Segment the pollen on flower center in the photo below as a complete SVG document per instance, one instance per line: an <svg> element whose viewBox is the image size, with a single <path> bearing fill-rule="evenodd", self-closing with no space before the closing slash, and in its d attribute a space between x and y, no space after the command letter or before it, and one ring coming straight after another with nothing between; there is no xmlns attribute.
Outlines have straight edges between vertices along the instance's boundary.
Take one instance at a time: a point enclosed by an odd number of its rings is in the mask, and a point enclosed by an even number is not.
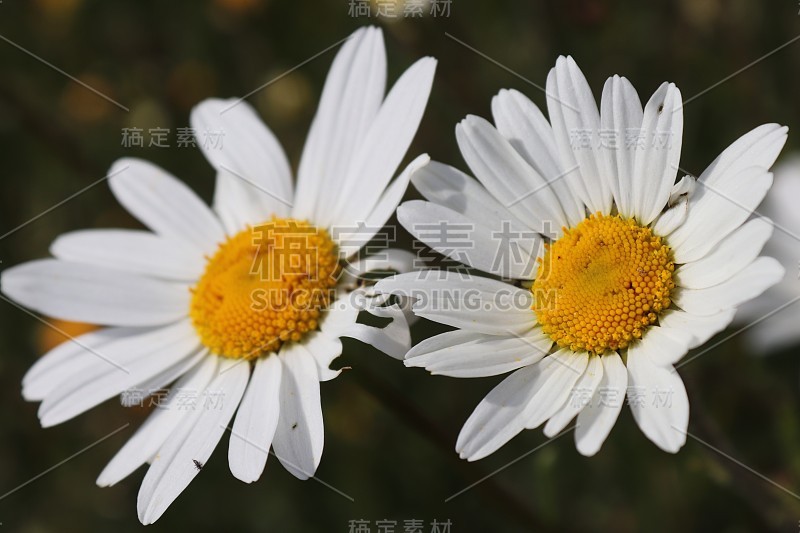
<svg viewBox="0 0 800 533"><path fill-rule="evenodd" d="M669 247L647 227L640 226L633 219L595 214L584 220L546 248L544 256L540 261L537 277L533 285L534 303L533 308L544 331L560 346L597 353L625 348L632 340L640 338L646 328L657 320L659 313L670 305L670 293L674 286L673 277L674 265Z"/></svg>
<svg viewBox="0 0 800 533"><path fill-rule="evenodd" d="M320 316L331 304L339 270L337 248L327 231L300 220L274 218L264 224L243 230L220 245L217 251L208 261L205 272L192 291L190 316L203 344L216 354L227 357L251 359L276 350L286 341L299 341L305 333L317 329Z"/></svg>

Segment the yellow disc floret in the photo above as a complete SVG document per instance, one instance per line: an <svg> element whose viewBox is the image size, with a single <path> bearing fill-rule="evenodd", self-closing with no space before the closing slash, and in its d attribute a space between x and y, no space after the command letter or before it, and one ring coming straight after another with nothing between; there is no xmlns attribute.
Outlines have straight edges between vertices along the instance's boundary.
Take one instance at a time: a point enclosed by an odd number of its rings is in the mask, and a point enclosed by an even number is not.
<svg viewBox="0 0 800 533"><path fill-rule="evenodd" d="M337 248L326 230L317 228L304 221L274 218L267 223L243 230L220 245L217 251L208 261L205 272L192 291L190 316L203 344L216 354L227 357L251 359L276 350L286 341L299 341L305 333L317 329L320 316L331 303L339 269Z"/></svg>
<svg viewBox="0 0 800 533"><path fill-rule="evenodd" d="M674 265L669 247L649 228L641 226L632 219L596 214L584 220L553 243L546 246L544 257L540 259L537 278L533 285L534 303L533 308L544 331L561 347L598 353L626 348L632 340L640 338L646 328L657 320L659 313L670 305L670 293L674 286L673 277Z"/></svg>

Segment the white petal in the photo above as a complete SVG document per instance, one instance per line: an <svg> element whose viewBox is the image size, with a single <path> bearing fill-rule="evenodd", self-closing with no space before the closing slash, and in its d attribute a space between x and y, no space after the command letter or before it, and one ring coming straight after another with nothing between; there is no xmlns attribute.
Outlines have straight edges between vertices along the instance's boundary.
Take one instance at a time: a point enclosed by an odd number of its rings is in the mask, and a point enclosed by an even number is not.
<svg viewBox="0 0 800 533"><path fill-rule="evenodd" d="M525 335L536 323L536 316L532 309L533 299L531 292L497 280L455 272L433 271L424 271L397 275L380 281L375 286L377 292L397 294L413 300L412 309L416 315L458 328L495 335Z"/></svg>
<svg viewBox="0 0 800 533"><path fill-rule="evenodd" d="M201 361L208 356L209 351L202 347L190 357L182 359L175 363L171 366L155 374L151 377L139 383L135 389L122 391L120 395L120 402L123 407L130 407L141 402L140 393L151 394L155 394L168 388L174 382L193 368Z"/></svg>
<svg viewBox="0 0 800 533"><path fill-rule="evenodd" d="M777 260L767 257L760 257L735 275L724 282L706 289L678 289L673 299L675 304L688 313L702 316L713 315L737 306L746 301L755 298L771 286L777 283L783 278L785 271Z"/></svg>
<svg viewBox="0 0 800 533"><path fill-rule="evenodd" d="M556 412L566 400L571 388L582 374L588 362L587 354L577 354L567 350L561 350L535 364L517 370L492 390L480 403L462 428L457 441L456 450L462 458L472 461L488 456L507 442L523 429L536 427Z"/></svg>
<svg viewBox="0 0 800 533"><path fill-rule="evenodd" d="M771 235L773 227L771 223L764 219L754 219L742 226L724 239L702 259L681 266L675 270L675 278L677 285L685 288L696 289L701 289L710 287L726 281L754 261Z"/></svg>
<svg viewBox="0 0 800 533"><path fill-rule="evenodd" d="M133 335L142 332L135 328L104 328L71 338L67 341L60 344L38 359L25 375L22 381L23 388L22 395L28 401L40 401L62 383L70 379L70 377L81 370L87 361L96 358L102 359L102 347L115 340Z"/></svg>
<svg viewBox="0 0 800 533"><path fill-rule="evenodd" d="M416 170L411 177L414 187L429 201L443 206L460 214L476 223L480 223L491 228L502 228L504 223L513 231L520 232L529 232L533 229L521 221L488 192L477 180L455 168L436 161L430 162Z"/></svg>
<svg viewBox="0 0 800 533"><path fill-rule="evenodd" d="M551 376L544 381L526 410L526 429L532 429L538 427L556 413L566 402L571 392L587 367L589 357L586 352L573 352L568 349L563 349L547 357L540 365L552 359L550 363L555 366Z"/></svg>
<svg viewBox="0 0 800 533"><path fill-rule="evenodd" d="M368 216L365 221L359 222L354 218L351 222L340 227L332 228L332 238L337 242L341 255L347 258L352 257L378 235L392 216L406 191L411 175L416 169L425 164L430 160L427 154L422 154L413 160L404 170L386 189L378 202ZM390 238L379 235L388 246Z"/></svg>
<svg viewBox="0 0 800 533"><path fill-rule="evenodd" d="M139 491L137 505L139 519L145 525L155 522L189 484L199 472L194 461L204 464L208 459L224 433L239 403L247 384L250 371L249 366L238 361L230 360L222 363L220 372L208 386L207 392L221 395L221 405L195 410L185 417L170 436L154 458L145 476Z"/></svg>
<svg viewBox="0 0 800 533"><path fill-rule="evenodd" d="M262 121L255 110L247 102L236 99L207 99L199 104L191 111L190 122L198 137L197 142L209 162L217 171L219 175L226 175L228 179L238 178L238 182L231 181L226 187L237 185L245 191L234 196L237 198L249 198L263 215L250 223L256 224L268 219L273 215L286 216L290 213L293 197L292 181L288 160L280 144L274 135ZM203 136L208 132L221 133L222 137L216 142L210 142ZM238 204L230 208L240 208Z"/></svg>
<svg viewBox="0 0 800 533"><path fill-rule="evenodd" d="M656 235L665 236L670 234L684 223L689 213L689 209L690 205L688 197L679 198L676 204L669 208L659 215L652 225L653 229Z"/></svg>
<svg viewBox="0 0 800 533"><path fill-rule="evenodd" d="M590 356L585 370L581 376L572 388L569 397L562 407L545 423L544 434L549 438L554 437L563 430L576 415L587 406L585 402L591 400L603 376L603 365L600 356Z"/></svg>
<svg viewBox="0 0 800 533"><path fill-rule="evenodd" d="M101 347L100 357L84 360L80 372L75 373L69 380L63 382L44 398L38 413L42 427L53 426L76 416L108 399L118 395L123 391L133 388L175 365L184 364L191 366L191 358L197 353L199 345L195 331L187 320L174 325L115 340Z"/></svg>
<svg viewBox="0 0 800 533"><path fill-rule="evenodd" d="M800 226L800 211L796 209L796 200L800 195L800 152L794 152L781 159L773 171L775 178L773 186L765 199L763 207L765 213L772 217L777 224L786 228L790 228L793 234ZM791 248L796 243L797 239L783 231L783 236Z"/></svg>
<svg viewBox="0 0 800 533"><path fill-rule="evenodd" d="M405 310L398 305L383 306L382 296L366 300L364 310L380 318L389 319L389 323L383 327L375 327L362 324L354 323L345 329L329 334L333 336L354 338L374 347L392 357L402 360L411 346L411 338ZM327 379L334 377L328 372Z"/></svg>
<svg viewBox="0 0 800 533"><path fill-rule="evenodd" d="M185 184L159 167L144 160L125 158L115 162L110 171L109 185L117 200L135 217L157 234L189 244L206 253L211 253L225 237L224 232L218 220L204 202Z"/></svg>
<svg viewBox="0 0 800 533"><path fill-rule="evenodd" d="M639 343L628 350L627 367L629 375L628 401L635 420L644 434L662 450L675 454L685 443L689 417L689 403L685 388L679 374L670 366L665 367L655 364L647 352L647 344Z"/></svg>
<svg viewBox="0 0 800 533"><path fill-rule="evenodd" d="M750 215L766 194L772 183L772 175L759 167L749 167L735 176L727 178L713 189L702 184L690 200L688 215L683 225L670 234L668 241L674 252L676 263L688 263L704 257L715 245L741 225Z"/></svg>
<svg viewBox="0 0 800 533"><path fill-rule="evenodd" d="M332 336L339 336L340 333L356 322L359 312L364 309L367 297L362 289L356 289L350 292L340 291L336 298L329 308L323 315L319 322L320 329L324 332Z"/></svg>
<svg viewBox="0 0 800 533"><path fill-rule="evenodd" d="M542 247L542 241L539 235L531 231L520 232L512 231L509 225L492 227L480 221L476 221L446 207L430 202L418 200L404 202L397 210L398 220L413 236L439 253L449 258L485 272L504 278L525 279L529 280L535 277L537 266L536 258Z"/></svg>
<svg viewBox="0 0 800 533"><path fill-rule="evenodd" d="M702 183L711 187L719 187L728 177L733 176L750 167L760 167L768 170L775 161L786 141L788 128L777 124L765 124L754 129L738 139L721 153L706 169L701 175L699 179Z"/></svg>
<svg viewBox="0 0 800 533"><path fill-rule="evenodd" d="M340 337L354 338L374 347L392 357L402 359L410 348L411 340L408 321L405 310L396 305L386 306L386 295L375 296L369 289L358 288L349 292L341 291L336 300L320 321L320 329L334 344L325 341L326 347L321 353L334 357L334 352L340 349L334 340ZM388 323L382 327L376 327L355 323L361 310L382 318L389 319ZM341 372L328 369L330 361L326 364L316 357L320 379L324 381L335 377Z"/></svg>
<svg viewBox="0 0 800 533"><path fill-rule="evenodd" d="M645 146L637 150L634 171L633 188L634 214L641 224L649 224L662 210L667 203L677 175L682 142L683 118L681 94L675 85L664 83L659 87L645 106L641 134Z"/></svg>
<svg viewBox="0 0 800 533"><path fill-rule="evenodd" d="M382 32L379 28L369 27L356 30L341 47L334 60L328 74L317 111L308 134L299 165L295 205L292 212L295 217L312 219L320 224L331 219L332 202L328 194L339 189L347 180L347 168L366 132L374 120L384 96L386 80L386 57Z"/></svg>
<svg viewBox="0 0 800 533"><path fill-rule="evenodd" d="M578 415L575 436L577 450L584 456L592 456L597 453L613 427L621 410L627 389L628 377L626 368L619 355L615 351L602 356L603 370L603 376L590 402Z"/></svg>
<svg viewBox="0 0 800 533"><path fill-rule="evenodd" d="M342 344L338 337L328 333L327 331L321 331L319 332L310 332L303 340L303 344L306 349L312 356L317 367L319 381L328 381L338 376L342 370L332 370L330 367L331 363L342 354Z"/></svg>
<svg viewBox="0 0 800 533"><path fill-rule="evenodd" d="M2 292L19 303L48 316L65 320L97 324L125 326L149 326L166 324L186 316L189 308L190 294L188 286L103 268L51 259L44 259L29 262L5 270L0 281Z"/></svg>
<svg viewBox="0 0 800 533"><path fill-rule="evenodd" d="M456 446L456 450L461 458L473 461L485 457L498 449L524 429L525 425L524 411L535 392L535 386L542 373L540 368L537 364L521 368L506 378L498 385L481 401L465 423L459 434Z"/></svg>
<svg viewBox="0 0 800 533"><path fill-rule="evenodd" d="M634 169L638 143L631 141L631 137L638 139L642 125L643 113L641 102L635 89L625 77L614 76L607 81L602 92L600 125L601 133L599 154L602 159L602 168L615 200L619 213L626 217L633 217L633 184L636 178ZM603 138L610 135L611 139Z"/></svg>
<svg viewBox="0 0 800 533"><path fill-rule="evenodd" d="M418 256L410 251L393 248L386 248L374 254L350 261L345 265L342 279L337 287L341 288L346 285L348 289L355 289L364 281L368 279L370 274L383 273L406 273L414 270L419 260Z"/></svg>
<svg viewBox="0 0 800 533"><path fill-rule="evenodd" d="M481 333L459 330L443 333L424 340L413 347L406 356L404 364L409 367L424 367L433 374L447 375L454 377L482 377L503 374L536 363L548 353L553 343L551 339L537 327L524 336L491 336Z"/></svg>
<svg viewBox="0 0 800 533"><path fill-rule="evenodd" d="M390 183L366 219L366 225L376 230L384 227L386 223L394 214L396 209L403 197L410 181L411 177L416 170L429 162L431 158L426 154L421 154L411 161L396 179Z"/></svg>
<svg viewBox="0 0 800 533"><path fill-rule="evenodd" d="M592 212L610 213L612 201L611 188L602 177L603 165L599 152L600 117L595 100L585 78L572 57L558 57L555 67L548 74L546 87L548 110L557 146L561 155L563 165L568 169L576 164L580 166L576 173L580 176L584 202ZM580 191L575 185L578 180L573 180L573 190Z"/></svg>
<svg viewBox="0 0 800 533"><path fill-rule="evenodd" d="M508 210L521 220L525 220L529 226L544 234L555 237L567 222L559 201L549 183L533 169L500 133L485 119L470 115L456 126L456 137L463 157L476 176L488 191Z"/></svg>
<svg viewBox="0 0 800 533"><path fill-rule="evenodd" d="M669 205L673 205L681 198L690 198L694 193L697 187L697 181L695 177L687 174L682 177L672 188L668 201Z"/></svg>
<svg viewBox="0 0 800 533"><path fill-rule="evenodd" d="M98 486L109 487L119 482L153 457L184 418L193 410L198 409L196 394L205 389L216 373L218 365L218 357L206 354L202 361L180 379L170 391L165 400L160 403L137 431L116 454L100 474L96 482Z"/></svg>
<svg viewBox="0 0 800 533"><path fill-rule="evenodd" d="M213 209L218 215L228 235L234 235L248 226L268 220L272 213L265 211L261 195L254 192L255 187L248 183L242 178L228 171L222 170L217 172L216 183L213 196Z"/></svg>
<svg viewBox="0 0 800 533"><path fill-rule="evenodd" d="M87 264L155 277L190 282L197 280L203 273L206 261L202 253L178 240L165 238L145 231L129 230L104 229L100 230L83 230L62 234L51 244L50 251L55 257L64 261Z"/></svg>
<svg viewBox="0 0 800 533"><path fill-rule="evenodd" d="M324 442L324 433L317 368L312 355L299 342L285 345L280 354L284 370L280 390L280 416L273 442L274 453L284 467L298 479L306 479L313 476L321 460Z"/></svg>
<svg viewBox="0 0 800 533"><path fill-rule="evenodd" d="M726 328L731 322L736 312L736 309L730 308L711 315L702 316L694 315L675 309L669 309L663 312L659 317L659 321L660 325L667 328L687 331L692 334L692 339L688 345L689 350L695 348L703 344L713 336Z"/></svg>
<svg viewBox="0 0 800 533"><path fill-rule="evenodd" d="M492 112L497 129L505 137L532 168L547 180L558 198L570 227L578 224L585 216L585 210L579 194L572 190L569 183L573 179L580 179L577 171L569 172L569 168L563 166L551 126L538 107L523 94L513 89L500 91L492 100Z"/></svg>
<svg viewBox="0 0 800 533"><path fill-rule="evenodd" d="M631 348L636 347L635 353L641 352L646 353L657 366L671 366L680 360L687 352L693 337L690 332L682 329L654 326L646 330L641 340L635 342L631 344Z"/></svg>
<svg viewBox="0 0 800 533"><path fill-rule="evenodd" d="M280 402L280 388L282 369L280 358L274 354L265 357L261 357L256 361L249 383L234 421L229 444L228 457L231 473L237 478L247 483L252 483L260 477L265 467L269 451L278 422Z"/></svg>
<svg viewBox="0 0 800 533"><path fill-rule="evenodd" d="M413 140L425 109L431 89L436 63L435 59L428 57L419 60L404 72L390 91L370 126L359 143L346 173L346 178L332 199L335 207L332 216L325 212L317 213L321 224L350 224L354 221L364 221L377 204Z"/></svg>

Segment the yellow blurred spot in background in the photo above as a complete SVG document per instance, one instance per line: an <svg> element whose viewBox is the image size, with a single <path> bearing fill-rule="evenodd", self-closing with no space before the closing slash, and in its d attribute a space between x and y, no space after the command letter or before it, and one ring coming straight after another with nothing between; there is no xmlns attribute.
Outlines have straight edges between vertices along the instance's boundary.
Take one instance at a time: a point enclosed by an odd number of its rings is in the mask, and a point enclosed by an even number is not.
<svg viewBox="0 0 800 533"><path fill-rule="evenodd" d="M60 102L63 112L71 119L84 123L95 123L107 118L115 107L105 99L80 84L69 81L62 92ZM114 98L112 85L102 76L95 74L82 74L78 79L101 94Z"/></svg>
<svg viewBox="0 0 800 533"><path fill-rule="evenodd" d="M214 3L221 8L232 13L243 14L250 12L262 6L265 2L262 0L214 0Z"/></svg>
<svg viewBox="0 0 800 533"><path fill-rule="evenodd" d="M678 3L686 19L695 27L700 30L706 31L711 29L715 21L719 17L721 6L719 0L682 0Z"/></svg>
<svg viewBox="0 0 800 533"><path fill-rule="evenodd" d="M81 0L35 0L34 3L35 7L41 12L46 15L57 17L67 17L72 15L82 5L83 1Z"/></svg>
<svg viewBox="0 0 800 533"><path fill-rule="evenodd" d="M140 128L143 130L144 142L145 147L150 146L151 134L150 130L156 128L171 128L172 124L170 116L156 100L150 99L145 99L135 102L131 107L130 112L125 117L125 127L134 128ZM174 131L167 136L167 141L174 142Z"/></svg>
<svg viewBox="0 0 800 533"><path fill-rule="evenodd" d="M43 355L57 346L73 338L98 329L97 325L83 323L66 321L57 319L46 319L50 326L44 324L40 324L37 329L36 340L38 352Z"/></svg>
<svg viewBox="0 0 800 533"><path fill-rule="evenodd" d="M285 77L280 79L269 85L258 94L257 106L268 116L283 121L291 121L311 105L312 91L309 80L302 74L297 71ZM273 79L281 73L275 71L267 74L267 80Z"/></svg>

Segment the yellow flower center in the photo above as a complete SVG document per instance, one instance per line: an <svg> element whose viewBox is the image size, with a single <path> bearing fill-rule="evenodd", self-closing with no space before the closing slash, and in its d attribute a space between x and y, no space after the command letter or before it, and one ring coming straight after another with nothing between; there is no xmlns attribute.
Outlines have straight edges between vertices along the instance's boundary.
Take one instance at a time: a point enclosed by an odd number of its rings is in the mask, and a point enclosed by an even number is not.
<svg viewBox="0 0 800 533"><path fill-rule="evenodd" d="M205 272L192 291L190 317L204 345L214 353L225 357L250 359L278 350L284 342L300 340L305 333L317 329L320 316L328 307L333 299L339 268L336 246L326 231L299 220L274 218L267 223L243 230L220 245L216 253L208 261Z"/></svg>
<svg viewBox="0 0 800 533"><path fill-rule="evenodd" d="M540 261L537 278L533 285L534 303L533 308L544 331L561 347L598 353L626 348L632 340L640 338L646 328L657 320L659 313L670 305L670 293L674 286L673 277L674 265L669 247L648 228L638 225L634 220L615 216L605 216L598 213L584 220L546 248L544 256Z"/></svg>

